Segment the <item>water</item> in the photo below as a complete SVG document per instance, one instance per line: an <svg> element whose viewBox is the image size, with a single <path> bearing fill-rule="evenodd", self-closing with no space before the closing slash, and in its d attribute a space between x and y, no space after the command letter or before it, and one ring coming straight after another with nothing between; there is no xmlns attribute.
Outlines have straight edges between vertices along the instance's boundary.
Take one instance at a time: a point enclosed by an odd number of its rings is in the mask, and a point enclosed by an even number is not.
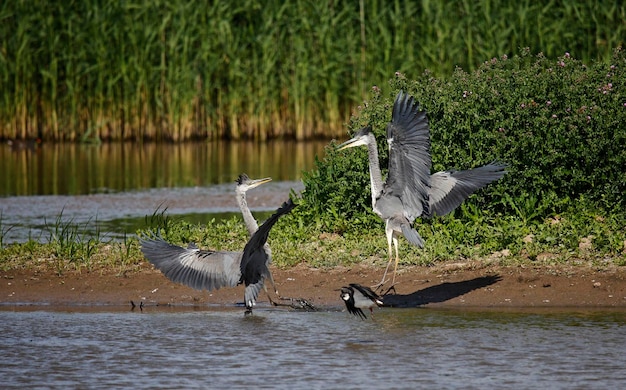
<svg viewBox="0 0 626 390"><path fill-rule="evenodd" d="M274 141L265 143L231 142L164 144L148 144L118 143L89 146L72 144L45 144L35 149L12 150L6 145L0 145L0 160L2 167L0 178L0 233L3 243L22 242L32 239L42 242L48 241L56 226L68 224L77 228L82 234L99 235L102 240L121 239L146 226L145 217L166 208L168 214L199 223L239 214L234 197L234 181L240 173L247 173L251 178L272 177L272 182L248 192L249 206L258 217L264 217L277 208L288 196L291 189L299 193L304 187L300 181L303 172L314 168L315 156L323 157L325 141L309 142Z"/></svg>
<svg viewBox="0 0 626 390"><path fill-rule="evenodd" d="M331 388L383 388L387 389L446 388L480 389L485 388L579 388L592 389L623 388L626 383L626 338L626 311L518 311L411 309L383 309L376 311L373 320L362 321L337 310L307 313L272 309L257 310L253 316L244 317L241 308L147 308L143 312L115 311L104 307L82 311L17 311L5 306L0 316L4 331L0 334L0 382L6 388L275 388L302 389Z"/></svg>
<svg viewBox="0 0 626 390"><path fill-rule="evenodd" d="M1 223L0 229L4 230L3 239L5 243L26 241L30 239L46 243L56 231L57 227L74 226L81 232L79 236L97 235L102 240L123 239L125 235L132 235L139 229L148 228L146 217L165 211L167 215L185 220L191 223L206 223L212 219L227 218L240 214L234 195L235 183L226 183L203 187L162 188L139 191L131 191L107 194L27 196L0 198ZM301 182L293 181L272 182L247 192L248 204L255 216L263 220L284 201L288 199L290 191L300 192L305 188Z"/></svg>
<svg viewBox="0 0 626 390"><path fill-rule="evenodd" d="M254 178L271 176L275 181L285 181L300 180L302 171L314 167L315 155L323 157L326 141L295 142L291 141L273 141L264 143L244 142L205 142L170 144L109 143L100 145L58 144L44 144L34 150L25 149L13 150L7 145L0 144L0 163L2 167L0 178L0 197L51 195L81 195L114 193L161 188L202 187L225 183L232 183L240 173L244 172Z"/></svg>

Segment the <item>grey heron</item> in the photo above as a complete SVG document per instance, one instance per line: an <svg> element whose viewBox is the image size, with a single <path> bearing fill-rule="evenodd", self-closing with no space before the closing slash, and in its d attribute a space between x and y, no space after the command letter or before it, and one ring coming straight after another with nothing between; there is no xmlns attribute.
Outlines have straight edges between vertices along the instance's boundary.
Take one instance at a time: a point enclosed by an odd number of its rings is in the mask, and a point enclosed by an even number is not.
<svg viewBox="0 0 626 390"><path fill-rule="evenodd" d="M263 281L267 278L271 280L273 285L272 276L268 266L270 257L267 252L267 246L266 242L271 229L281 216L286 214L297 206L290 198L288 201L283 203L281 207L262 224L260 228L256 231L245 245L241 260L240 267L241 275L238 283L245 283L245 292L244 297L247 310L251 310L255 302L259 292L263 285Z"/></svg>
<svg viewBox="0 0 626 390"><path fill-rule="evenodd" d="M279 296L271 273L268 267L271 262L271 251L266 242L269 231L280 215L291 210L295 205L287 210L281 208L265 222L261 230L258 226L247 205L246 196L246 191L272 180L268 178L253 180L243 173L237 180L236 193L238 203L242 213L245 224L251 237L249 241L259 244L258 251L252 260L243 261L244 253L232 251L220 251L202 250L192 243L186 248L170 244L159 237L140 239L141 249L145 257L171 281L183 284L195 289L212 291L224 287L233 287L241 283L246 285L244 296L247 309L251 310L257 298L261 287L265 290L271 303L274 303L271 298L264 283L265 278L269 280L277 296ZM263 276L252 279L248 275L258 275ZM259 234L265 239L259 240Z"/></svg>
<svg viewBox="0 0 626 390"><path fill-rule="evenodd" d="M423 248L424 240L413 227L413 222L417 217L430 218L436 215L445 215L457 207L475 191L500 178L505 174L506 165L494 162L474 169L458 171L454 170L441 171L431 174L431 164L429 129L426 112L421 110L412 96L400 91L396 97L392 111L392 120L387 126L387 139L389 147L389 165L387 181L383 182L378 156L378 148L371 126L363 127L349 140L339 145L338 150L359 146L367 145L373 211L385 221L385 229L388 246L388 254L389 260L379 287L386 283L386 275L393 260L392 243L395 249L395 264L392 282L392 288L395 281L395 276L399 260L398 251L398 237L401 233L411 244Z"/></svg>
<svg viewBox="0 0 626 390"><path fill-rule="evenodd" d="M349 313L362 318L365 319L366 315L364 314L363 309L369 309L373 315L373 307L382 306L383 302L377 294L369 288L352 282L349 286L341 288L341 298L344 302Z"/></svg>

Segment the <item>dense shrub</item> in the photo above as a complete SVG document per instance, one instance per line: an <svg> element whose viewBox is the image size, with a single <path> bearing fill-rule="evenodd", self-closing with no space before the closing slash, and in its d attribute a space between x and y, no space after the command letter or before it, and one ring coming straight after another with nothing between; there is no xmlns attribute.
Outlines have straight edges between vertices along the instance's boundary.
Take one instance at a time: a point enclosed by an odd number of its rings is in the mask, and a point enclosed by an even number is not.
<svg viewBox="0 0 626 390"><path fill-rule="evenodd" d="M472 73L457 69L450 79L443 80L426 73L416 80L408 80L401 74L396 74L387 93L382 93L378 87L373 87L371 99L363 104L350 120L350 134L366 124L372 124L379 143L381 166L387 167L387 147L384 135L386 124L390 119L393 100L398 90L403 89L413 94L427 112L430 121L433 170L468 169L496 160L509 164L509 173L497 183L489 185L471 198L470 204L489 211L514 214L524 219L544 218L572 207L574 201L595 208L623 213L626 182L626 57L620 48L615 51L611 62L584 64L567 54L550 60L541 54L534 56L526 49L512 58L503 57L489 60ZM343 231L351 226L357 229L375 223L372 217L368 170L365 150L336 152L331 144L324 160L317 161L317 168L305 175L304 215L332 230Z"/></svg>

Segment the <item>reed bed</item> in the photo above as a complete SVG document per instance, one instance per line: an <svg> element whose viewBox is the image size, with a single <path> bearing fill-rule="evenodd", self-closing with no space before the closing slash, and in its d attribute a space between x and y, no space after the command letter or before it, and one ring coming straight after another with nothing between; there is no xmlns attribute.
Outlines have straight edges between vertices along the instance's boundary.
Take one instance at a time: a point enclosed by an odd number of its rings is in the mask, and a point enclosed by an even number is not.
<svg viewBox="0 0 626 390"><path fill-rule="evenodd" d="M584 61L609 59L614 48L623 43L626 32L626 6L617 1L591 3L582 0L542 2L522 1L502 5L496 1L363 1L358 2L253 0L198 2L178 0L127 1L89 0L74 2L32 1L6 1L0 8L0 138L88 141L113 140L265 139L281 137L304 139L343 137L352 108L362 102L372 85L382 85L397 71L414 78L426 69L439 76L450 75L457 66L470 71L487 59L517 53L521 46L554 57L567 51Z"/></svg>

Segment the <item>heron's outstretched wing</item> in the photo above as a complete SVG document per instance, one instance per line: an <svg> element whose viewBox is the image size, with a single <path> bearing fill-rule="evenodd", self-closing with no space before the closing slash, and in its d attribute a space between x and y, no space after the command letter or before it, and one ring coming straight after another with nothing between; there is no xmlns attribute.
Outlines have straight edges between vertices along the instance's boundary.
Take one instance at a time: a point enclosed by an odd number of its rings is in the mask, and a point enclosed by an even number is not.
<svg viewBox="0 0 626 390"><path fill-rule="evenodd" d="M160 238L140 239L141 250L146 258L170 280L199 290L205 289L210 291L224 287L232 287L237 285L241 276L239 268L242 252L212 251L200 250L193 244L186 248L170 244Z"/></svg>
<svg viewBox="0 0 626 390"><path fill-rule="evenodd" d="M262 286L264 278L268 276L269 272L267 261L267 255L264 246L268 238L269 232L273 226L281 216L288 213L296 206L290 198L272 215L264 222L245 245L240 266L241 275L240 282L245 282L246 288L244 293L246 306L255 301Z"/></svg>
<svg viewBox="0 0 626 390"><path fill-rule="evenodd" d="M491 163L484 166L473 169L460 171L443 171L433 174L430 181L429 202L429 212L424 215L430 217L437 215L444 215L452 211L457 207L475 191L494 181L498 180L506 173L505 169L507 165L498 163Z"/></svg>
<svg viewBox="0 0 626 390"><path fill-rule="evenodd" d="M392 120L387 127L387 137L389 145L389 172L385 189L385 194L401 197L405 216L411 222L423 213L427 213L428 205L427 200L431 166L430 147L428 122L426 112L420 110L413 97L400 91L395 100L392 115Z"/></svg>

